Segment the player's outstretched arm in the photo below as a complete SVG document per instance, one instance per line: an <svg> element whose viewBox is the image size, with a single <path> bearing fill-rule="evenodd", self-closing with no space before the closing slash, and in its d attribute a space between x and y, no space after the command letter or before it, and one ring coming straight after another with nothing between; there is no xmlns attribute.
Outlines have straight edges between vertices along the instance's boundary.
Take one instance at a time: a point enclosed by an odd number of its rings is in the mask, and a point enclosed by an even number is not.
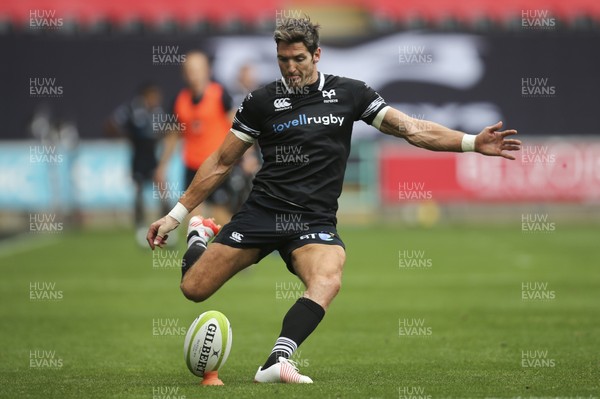
<svg viewBox="0 0 600 399"><path fill-rule="evenodd" d="M384 133L403 138L411 144L423 148L435 151L459 152L472 151L491 156L501 156L512 161L516 158L506 151L520 151L521 141L506 137L518 133L515 129L500 131L502 122L486 127L477 135L468 135L462 132L450 129L434 122L413 118L389 106L378 129Z"/></svg>
<svg viewBox="0 0 600 399"><path fill-rule="evenodd" d="M151 224L147 236L147 240L152 250L157 246L162 247L166 240L168 233L176 228L187 214L196 207L221 184L238 160L243 156L246 151L252 144L241 140L230 131L219 149L210 156L202 165L196 173L192 182L180 199L178 203L169 214Z"/></svg>

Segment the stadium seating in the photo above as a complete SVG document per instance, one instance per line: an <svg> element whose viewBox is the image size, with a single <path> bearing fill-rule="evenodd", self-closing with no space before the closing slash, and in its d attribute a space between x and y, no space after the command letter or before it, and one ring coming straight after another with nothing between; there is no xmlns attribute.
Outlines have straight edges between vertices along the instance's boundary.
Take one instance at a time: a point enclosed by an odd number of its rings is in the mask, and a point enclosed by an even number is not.
<svg viewBox="0 0 600 399"><path fill-rule="evenodd" d="M0 21L8 22L17 27L27 26L32 10L54 10L56 14L75 24L91 28L105 21L113 25L122 26L137 22L156 28L163 28L171 21L183 26L189 26L200 21L206 21L218 27L229 26L233 22L239 22L248 27L257 27L266 26L264 21L273 21L277 11L289 9L289 3L282 0L232 0L225 2L220 1L157 0L145 2L114 0L88 0L84 1L62 0L24 0L0 2ZM504 25L519 18L524 10L547 10L553 17L571 24L586 18L595 21L600 21L600 2L596 0L501 0L438 0L416 1L380 0L376 2L365 0L327 0L327 6L349 7L364 11L371 15L376 22L384 20L417 26L421 23L430 26L460 26L485 25L486 21L498 25ZM312 9L323 5L322 1L306 0L293 5L295 9Z"/></svg>

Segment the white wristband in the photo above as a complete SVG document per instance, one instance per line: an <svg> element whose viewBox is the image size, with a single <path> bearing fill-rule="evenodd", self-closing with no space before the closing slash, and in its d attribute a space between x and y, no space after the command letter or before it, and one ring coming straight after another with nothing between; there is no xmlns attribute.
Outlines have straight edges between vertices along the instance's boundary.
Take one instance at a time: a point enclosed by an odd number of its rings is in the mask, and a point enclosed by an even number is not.
<svg viewBox="0 0 600 399"><path fill-rule="evenodd" d="M186 207L179 202L174 206L174 208L167 214L176 220L180 223L181 223L183 219L187 216L189 212Z"/></svg>
<svg viewBox="0 0 600 399"><path fill-rule="evenodd" d="M464 134L462 139L461 148L463 152L471 152L475 151L475 141L476 135L474 135Z"/></svg>

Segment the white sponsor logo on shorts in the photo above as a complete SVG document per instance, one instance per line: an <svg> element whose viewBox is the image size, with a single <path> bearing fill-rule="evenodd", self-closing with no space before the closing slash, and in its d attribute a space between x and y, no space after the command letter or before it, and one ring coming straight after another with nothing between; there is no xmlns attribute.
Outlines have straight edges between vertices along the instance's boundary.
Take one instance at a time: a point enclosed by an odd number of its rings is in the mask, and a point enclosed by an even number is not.
<svg viewBox="0 0 600 399"><path fill-rule="evenodd" d="M312 233L300 236L300 240L312 239L316 239L318 238L323 241L332 241L335 234L333 233L326 232L323 232L319 233Z"/></svg>
<svg viewBox="0 0 600 399"><path fill-rule="evenodd" d="M243 236L243 234L236 232L232 232L230 236L230 239L239 243L241 243Z"/></svg>
<svg viewBox="0 0 600 399"><path fill-rule="evenodd" d="M319 234L319 238L324 241L332 241L333 239L333 235L332 233L322 232L320 233Z"/></svg>

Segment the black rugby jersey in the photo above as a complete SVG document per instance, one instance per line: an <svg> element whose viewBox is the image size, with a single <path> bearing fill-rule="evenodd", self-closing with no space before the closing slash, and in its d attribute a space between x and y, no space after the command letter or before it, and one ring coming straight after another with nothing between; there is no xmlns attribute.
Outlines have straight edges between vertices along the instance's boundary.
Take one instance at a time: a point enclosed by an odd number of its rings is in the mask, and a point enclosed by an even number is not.
<svg viewBox="0 0 600 399"><path fill-rule="evenodd" d="M337 200L341 193L346 165L350 150L351 136L354 121L362 120L369 125L386 104L379 94L362 81L320 73L315 83L302 88L288 88L283 79L271 83L250 93L239 108L234 119L232 130L240 139L247 141L257 140L263 156L263 165L253 181L254 189L315 212L335 213L338 208Z"/></svg>

